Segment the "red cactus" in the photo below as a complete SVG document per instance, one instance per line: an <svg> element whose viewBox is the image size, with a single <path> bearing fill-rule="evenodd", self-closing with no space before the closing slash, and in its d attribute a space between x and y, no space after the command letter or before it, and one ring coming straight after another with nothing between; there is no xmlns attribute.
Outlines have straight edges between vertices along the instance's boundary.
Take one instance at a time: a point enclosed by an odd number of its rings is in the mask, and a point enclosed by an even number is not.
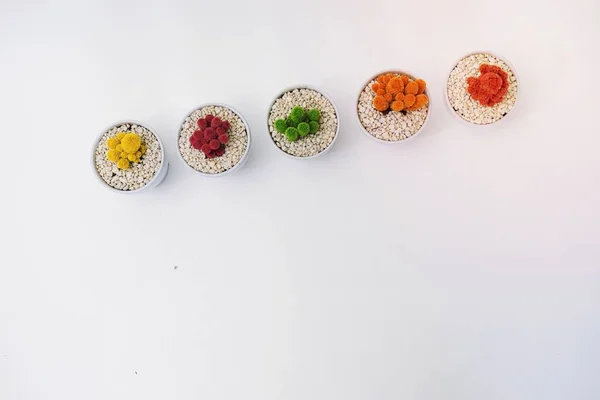
<svg viewBox="0 0 600 400"><path fill-rule="evenodd" d="M200 140L203 136L202 130L197 130L193 133L192 137L196 139L196 140Z"/></svg>
<svg viewBox="0 0 600 400"><path fill-rule="evenodd" d="M206 128L204 131L204 137L207 142L217 137L217 134L213 128Z"/></svg>
<svg viewBox="0 0 600 400"><path fill-rule="evenodd" d="M203 137L202 131L198 130L194 132L194 133L190 138L190 143L192 147L199 150L204 143L203 142Z"/></svg>
<svg viewBox="0 0 600 400"><path fill-rule="evenodd" d="M469 77L467 80L468 86L467 90L473 99L478 101L481 105L491 107L501 102L508 91L509 82L508 81L508 74L498 66L486 64L482 64L479 69L481 75L478 77Z"/></svg>
<svg viewBox="0 0 600 400"><path fill-rule="evenodd" d="M229 140L229 136L227 134L223 134L218 136L218 141L222 144L227 144Z"/></svg>
<svg viewBox="0 0 600 400"><path fill-rule="evenodd" d="M225 153L225 146L229 141L229 136L227 132L231 126L229 122L222 119L211 115L207 115L203 118L201 118L197 121L198 129L191 135L189 140L192 147L203 152L206 158L210 159L221 156Z"/></svg>
<svg viewBox="0 0 600 400"><path fill-rule="evenodd" d="M191 145L194 149L199 150L201 149L202 145L203 144L199 141L195 140L190 140Z"/></svg>
<svg viewBox="0 0 600 400"><path fill-rule="evenodd" d="M207 154L211 152L212 150L209 144L203 144L201 148L202 152L205 154Z"/></svg>
<svg viewBox="0 0 600 400"><path fill-rule="evenodd" d="M218 149L221 145L221 143L216 139L212 139L209 143L211 149L214 150Z"/></svg>
<svg viewBox="0 0 600 400"><path fill-rule="evenodd" d="M221 126L222 124L222 120L218 117L216 117L211 120L211 127L216 128Z"/></svg>

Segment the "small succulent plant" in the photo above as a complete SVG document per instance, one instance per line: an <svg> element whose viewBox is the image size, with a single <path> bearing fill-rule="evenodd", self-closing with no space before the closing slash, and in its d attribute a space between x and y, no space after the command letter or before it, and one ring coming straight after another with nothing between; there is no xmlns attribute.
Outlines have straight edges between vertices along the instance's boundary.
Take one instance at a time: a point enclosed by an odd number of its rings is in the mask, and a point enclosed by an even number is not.
<svg viewBox="0 0 600 400"><path fill-rule="evenodd" d="M390 109L393 111L411 111L420 109L428 103L428 97L424 92L426 88L426 83L423 79L411 80L407 75L400 75L391 73L387 73L379 76L374 84L372 85L372 89L375 94L373 101L373 107L379 111L384 112Z"/></svg>
<svg viewBox="0 0 600 400"><path fill-rule="evenodd" d="M138 134L131 132L120 132L115 136L108 138L106 143L109 149L107 153L107 159L112 162L116 163L118 168L125 170L130 168L131 164L140 162L142 156L146 153L147 149L143 143L141 138Z"/></svg>
<svg viewBox="0 0 600 400"><path fill-rule="evenodd" d="M274 126L277 131L282 134L290 141L296 141L310 134L315 134L320 128L319 122L321 118L321 112L316 109L305 110L302 106L294 106L290 112L289 116L284 119L279 119L274 122Z"/></svg>
<svg viewBox="0 0 600 400"><path fill-rule="evenodd" d="M308 135L310 132L310 127L309 123L305 122L301 122L300 124L299 122L297 129L300 136L300 137L304 137Z"/></svg>
<svg viewBox="0 0 600 400"><path fill-rule="evenodd" d="M299 106L295 106L291 111L290 116L291 120L295 123L298 124L305 121L306 120L308 116L303 107Z"/></svg>
<svg viewBox="0 0 600 400"><path fill-rule="evenodd" d="M227 121L212 115L207 115L203 118L200 118L197 122L198 129L194 132L190 138L190 144L194 149L202 151L207 158L213 158L221 156L225 153L225 146L229 141L229 135L227 132L230 128L230 123Z"/></svg>
<svg viewBox="0 0 600 400"><path fill-rule="evenodd" d="M294 141L298 140L299 136L299 133L297 129L293 127L287 127L285 133L286 138L290 141Z"/></svg>
<svg viewBox="0 0 600 400"><path fill-rule="evenodd" d="M508 74L498 66L492 65L484 64L479 67L480 77L469 77L467 80L468 86L467 90L473 99L477 101L484 106L491 107L501 102L504 98L508 91L509 82L508 81Z"/></svg>

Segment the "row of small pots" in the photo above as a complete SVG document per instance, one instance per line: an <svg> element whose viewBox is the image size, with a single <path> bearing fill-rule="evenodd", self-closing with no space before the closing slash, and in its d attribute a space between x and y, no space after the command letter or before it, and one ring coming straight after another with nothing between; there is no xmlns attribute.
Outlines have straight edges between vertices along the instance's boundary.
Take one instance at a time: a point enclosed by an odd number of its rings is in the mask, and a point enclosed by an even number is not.
<svg viewBox="0 0 600 400"><path fill-rule="evenodd" d="M250 127L242 115L231 106L218 103L212 103L199 106L186 115L179 127L177 138L178 153L181 160L193 170L204 176L223 176L241 168L246 161L251 143ZM96 175L104 186L121 193L134 193L159 185L166 176L169 166L162 142L156 132L145 124L133 121L124 121L112 125L101 133L94 145L92 160ZM296 159L309 159L328 152L338 136L340 124L338 111L332 99L321 91L306 85L289 88L281 92L270 105L267 121L267 129L272 142L283 154ZM154 164L145 170L136 164L130 171L122 171L105 161L107 149L105 143L107 138L122 131L131 131L149 139L148 159ZM226 156L209 159L190 146L190 138L197 126L198 120L208 115L226 119L231 123ZM421 109L411 133L388 137L384 131L383 136L374 129L369 129L390 122L369 120L373 113L365 107L365 103L372 100L370 89L379 73L365 82L357 99L357 117L361 130L368 136L382 143L396 143L404 141L415 136L423 130L429 118L430 105ZM317 107L323 111L320 117L320 131L315 135L310 135L298 143L289 141L274 128L274 122L297 103L307 108ZM512 73L516 87L518 82L514 68L503 58L488 52L476 52L464 57L455 64L449 75L445 98L447 106L462 121L471 125L484 126L497 121L476 121L465 111L456 105L455 93L449 84L463 61L475 57L487 57L504 64ZM387 71L396 74L403 74L415 80L415 76L405 71ZM514 100L510 108L498 120L508 114L514 107ZM425 88L424 93L430 99L429 89ZM382 113L377 113L381 119L386 116Z"/></svg>

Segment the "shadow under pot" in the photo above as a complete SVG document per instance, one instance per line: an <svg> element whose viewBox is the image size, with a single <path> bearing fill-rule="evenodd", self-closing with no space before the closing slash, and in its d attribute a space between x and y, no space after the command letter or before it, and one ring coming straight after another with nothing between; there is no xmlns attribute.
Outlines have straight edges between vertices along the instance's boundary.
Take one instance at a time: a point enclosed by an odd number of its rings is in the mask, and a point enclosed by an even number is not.
<svg viewBox="0 0 600 400"><path fill-rule="evenodd" d="M247 159L251 141L250 128L246 121L240 113L228 105L217 103L211 103L197 107L186 116L182 121L177 139L178 153L183 162L194 171L204 176L214 177L228 174L240 168Z"/></svg>
<svg viewBox="0 0 600 400"><path fill-rule="evenodd" d="M156 132L146 125L135 121L123 121L112 125L100 134L94 145L92 159L95 174L104 186L116 192L128 194L137 193L158 186L166 177L168 170L168 164L163 144Z"/></svg>
<svg viewBox="0 0 600 400"><path fill-rule="evenodd" d="M364 133L371 138L383 143L399 143L414 137L423 131L429 118L430 112L430 97L426 82L405 71L389 70L378 74L368 79L361 89L357 101L357 116L359 125Z"/></svg>
<svg viewBox="0 0 600 400"><path fill-rule="evenodd" d="M305 85L288 88L281 92L270 105L267 121L267 127L271 141L277 149L287 156L297 159L310 159L326 153L331 149L339 133L339 114L335 105L331 98L321 91Z"/></svg>
<svg viewBox="0 0 600 400"><path fill-rule="evenodd" d="M487 52L475 52L464 57L455 64L449 74L446 86L445 95L446 102L452 113L461 121L473 126L488 126L503 120L514 108L518 97L519 83L515 70L508 61L497 55Z"/></svg>

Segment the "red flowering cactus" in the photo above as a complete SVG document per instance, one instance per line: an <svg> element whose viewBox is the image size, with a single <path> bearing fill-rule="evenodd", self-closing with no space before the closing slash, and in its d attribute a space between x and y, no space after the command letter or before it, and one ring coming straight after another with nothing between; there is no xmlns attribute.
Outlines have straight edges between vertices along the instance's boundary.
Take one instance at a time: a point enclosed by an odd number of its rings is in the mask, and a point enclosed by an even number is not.
<svg viewBox="0 0 600 400"><path fill-rule="evenodd" d="M211 115L207 115L203 118L200 118L197 123L198 129L194 132L190 138L190 143L193 148L201 151L205 154L206 158L213 158L221 156L225 153L225 146L229 141L229 136L227 132L230 128L230 123L217 117Z"/></svg>
<svg viewBox="0 0 600 400"><path fill-rule="evenodd" d="M479 77L470 77L467 79L468 87L468 92L471 96L474 99L484 106L491 107L501 102L508 91L509 82L507 73L498 66L484 64L480 66L479 70L481 74Z"/></svg>

